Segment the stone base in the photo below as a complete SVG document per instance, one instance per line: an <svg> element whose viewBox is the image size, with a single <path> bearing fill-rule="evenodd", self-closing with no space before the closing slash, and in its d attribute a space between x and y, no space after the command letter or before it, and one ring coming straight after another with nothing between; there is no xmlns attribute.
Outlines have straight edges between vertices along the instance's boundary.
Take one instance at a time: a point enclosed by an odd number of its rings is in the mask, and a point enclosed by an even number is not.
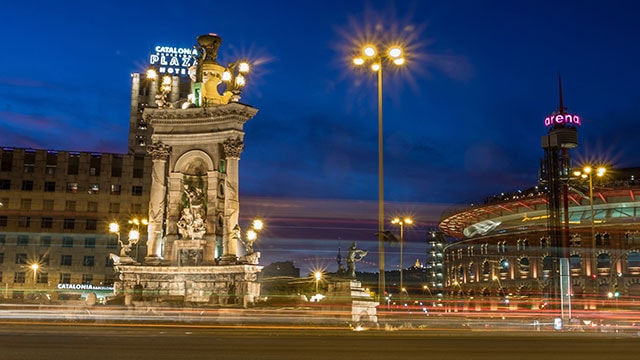
<svg viewBox="0 0 640 360"><path fill-rule="evenodd" d="M377 323L377 309L378 303L371 296L361 285L359 281L352 279L339 280L329 285L326 299L326 303L334 309L350 309L351 322L364 322Z"/></svg>
<svg viewBox="0 0 640 360"><path fill-rule="evenodd" d="M168 302L196 303L205 305L247 307L254 302L260 296L260 285L257 281L257 275L264 267L253 265L206 266L187 266L183 267L171 266L148 266L122 265L117 267L119 278L114 285L114 293L125 297L125 302L134 303L138 301L159 303Z"/></svg>

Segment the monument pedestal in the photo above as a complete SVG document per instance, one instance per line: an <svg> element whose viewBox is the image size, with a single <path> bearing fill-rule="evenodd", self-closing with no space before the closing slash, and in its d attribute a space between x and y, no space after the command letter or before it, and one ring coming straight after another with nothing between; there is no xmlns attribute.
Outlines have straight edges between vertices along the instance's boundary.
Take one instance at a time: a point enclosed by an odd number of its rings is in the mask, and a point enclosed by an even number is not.
<svg viewBox="0 0 640 360"><path fill-rule="evenodd" d="M333 310L338 310L338 313L342 313L350 317L351 322L358 323L366 322L371 323L377 323L377 307L378 303L371 296L361 285L361 282L354 279L346 279L333 282L328 285L328 291L324 301Z"/></svg>
<svg viewBox="0 0 640 360"><path fill-rule="evenodd" d="M149 303L166 303L170 302L195 303L205 305L240 307L246 307L255 302L260 293L260 285L257 281L257 274L262 270L262 266L250 265L206 266L151 266L119 265L118 270L121 279L114 283L115 295L127 295L135 292L141 294L141 301Z"/></svg>

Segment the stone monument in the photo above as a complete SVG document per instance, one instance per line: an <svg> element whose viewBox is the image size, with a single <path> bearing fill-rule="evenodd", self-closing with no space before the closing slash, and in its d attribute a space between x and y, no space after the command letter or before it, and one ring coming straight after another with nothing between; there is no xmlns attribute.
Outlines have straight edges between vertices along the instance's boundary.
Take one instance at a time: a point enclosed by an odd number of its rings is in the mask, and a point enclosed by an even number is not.
<svg viewBox="0 0 640 360"><path fill-rule="evenodd" d="M153 161L150 195L147 252L143 265L121 260L127 257L112 255L118 278L115 284L116 293L125 295L125 303L140 301L198 303L225 306L248 306L259 296L260 288L256 280L262 267L258 265L259 253L253 251L253 246L239 246L246 243L242 238L239 221L239 162L244 143L243 124L257 114L257 109L238 102L248 69L244 63L223 66L217 63L217 53L222 39L213 33L197 37L197 65L190 69L191 91L187 105L179 108L162 101L157 102L158 108L144 108L143 117L152 129L152 144L147 146L147 152ZM129 294L137 294L136 300Z"/></svg>

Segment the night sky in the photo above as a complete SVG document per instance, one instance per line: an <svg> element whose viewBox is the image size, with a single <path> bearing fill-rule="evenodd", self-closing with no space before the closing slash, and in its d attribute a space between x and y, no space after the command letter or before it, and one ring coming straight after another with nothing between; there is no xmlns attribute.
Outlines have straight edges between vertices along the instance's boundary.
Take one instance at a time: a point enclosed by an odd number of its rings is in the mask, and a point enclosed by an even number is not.
<svg viewBox="0 0 640 360"><path fill-rule="evenodd" d="M384 68L385 197L399 209L415 213L429 204L440 209L481 202L486 196L535 186L542 151L541 138L547 131L542 120L558 109L558 74L562 76L565 107L582 117L578 148L572 151L577 164L586 161L606 162L614 167L640 166L640 142L636 141L640 111L640 54L638 49L640 1L343 1L236 1L149 2L135 1L86 2L13 1L0 12L3 57L0 63L0 144L4 146L126 153L131 72L144 72L154 45L192 47L198 35L213 32L224 38L217 58L223 63L246 57L254 63L242 101L259 109L257 116L246 124L245 149L240 163L241 196L304 202L313 199L331 199L344 205L345 212L364 203L374 205L377 198L377 84L373 73L354 70L350 58L366 39L400 39L406 46L407 66L399 70ZM349 240L343 240L340 247L347 248ZM423 233L408 236L423 239Z"/></svg>

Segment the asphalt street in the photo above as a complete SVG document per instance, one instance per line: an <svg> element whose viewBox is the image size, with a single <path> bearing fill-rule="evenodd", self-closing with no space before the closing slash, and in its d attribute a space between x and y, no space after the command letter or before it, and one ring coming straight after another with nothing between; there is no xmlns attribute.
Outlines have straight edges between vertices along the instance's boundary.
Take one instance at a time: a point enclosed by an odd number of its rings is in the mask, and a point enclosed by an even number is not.
<svg viewBox="0 0 640 360"><path fill-rule="evenodd" d="M612 333L534 332L427 330L409 329L389 331L384 329L357 331L351 328L259 327L246 328L229 326L177 325L150 325L122 324L102 325L80 324L2 323L0 327L0 359L22 360L27 359L105 360L118 359L354 359L398 359L402 358L465 359L637 359L640 348L640 338L637 333Z"/></svg>

